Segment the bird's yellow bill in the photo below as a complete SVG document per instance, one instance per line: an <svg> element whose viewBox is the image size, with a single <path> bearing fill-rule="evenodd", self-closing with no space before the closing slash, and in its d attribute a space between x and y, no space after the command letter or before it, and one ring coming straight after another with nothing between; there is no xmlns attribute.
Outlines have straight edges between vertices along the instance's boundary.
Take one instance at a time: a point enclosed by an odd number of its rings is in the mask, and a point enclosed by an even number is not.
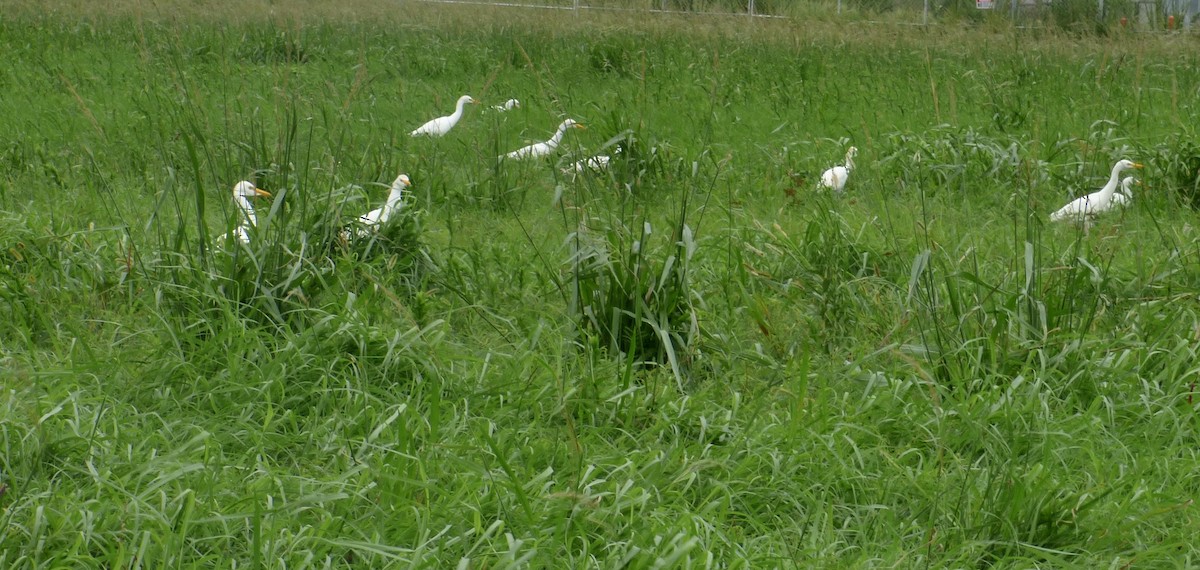
<svg viewBox="0 0 1200 570"><path fill-rule="evenodd" d="M586 130L588 128L584 125L579 123L575 123L573 126L574 128Z"/></svg>
<svg viewBox="0 0 1200 570"><path fill-rule="evenodd" d="M260 189L256 187L254 190L255 195L261 197L268 197L268 198L272 196L270 193L264 190Z"/></svg>
<svg viewBox="0 0 1200 570"><path fill-rule="evenodd" d="M1144 167L1142 164L1138 163L1134 163L1133 166L1135 168L1140 169Z"/></svg>

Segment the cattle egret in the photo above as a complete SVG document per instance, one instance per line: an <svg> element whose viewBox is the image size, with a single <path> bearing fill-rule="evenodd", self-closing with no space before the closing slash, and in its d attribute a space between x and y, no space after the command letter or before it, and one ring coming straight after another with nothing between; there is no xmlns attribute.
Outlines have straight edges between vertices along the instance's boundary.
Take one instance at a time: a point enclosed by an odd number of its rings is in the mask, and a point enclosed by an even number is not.
<svg viewBox="0 0 1200 570"><path fill-rule="evenodd" d="M458 99L454 113L450 115L436 118L427 122L423 125L412 132L410 136L418 136L425 135L437 137L445 135L451 128L455 126L462 116L465 104L470 103L474 104L478 102L469 95L464 95Z"/></svg>
<svg viewBox="0 0 1200 570"><path fill-rule="evenodd" d="M516 99L510 99L499 105L493 106L492 108L497 111L501 112L505 112L520 107L520 102Z"/></svg>
<svg viewBox="0 0 1200 570"><path fill-rule="evenodd" d="M252 183L248 181L241 181L234 186L233 191L234 200L241 213L242 222L235 230L234 234L238 241L244 244L250 244L251 227L256 227L257 220L254 208L249 198L254 197L270 197L271 194L258 188Z"/></svg>
<svg viewBox="0 0 1200 570"><path fill-rule="evenodd" d="M564 173L581 173L586 170L601 171L605 170L609 165L611 161L611 157L607 155L597 155L592 157L574 162L570 167L564 169Z"/></svg>
<svg viewBox="0 0 1200 570"><path fill-rule="evenodd" d="M1141 182L1132 177L1125 177L1121 183L1120 190L1113 195L1111 199L1112 206L1117 207L1126 207L1133 199L1131 187L1135 183L1141 186Z"/></svg>
<svg viewBox="0 0 1200 570"><path fill-rule="evenodd" d="M1070 202L1050 215L1050 221L1073 220L1083 220L1096 215L1111 208L1113 195L1117 188L1120 173L1131 168L1140 168L1144 166L1129 160L1121 160L1114 165L1109 179L1105 186L1098 191L1076 199Z"/></svg>
<svg viewBox="0 0 1200 570"><path fill-rule="evenodd" d="M823 172L821 176L821 185L840 193L844 190L848 177L853 168L853 160L857 153L857 148L852 146L848 150L845 159L845 164L832 167Z"/></svg>
<svg viewBox="0 0 1200 570"><path fill-rule="evenodd" d="M566 131L570 128L585 129L586 127L571 119L568 119L561 123L553 137L547 141L526 146L506 154L502 158L520 159L542 157L550 154L557 148Z"/></svg>
<svg viewBox="0 0 1200 570"><path fill-rule="evenodd" d="M363 237L380 226L387 223L391 216L400 210L403 201L404 191L412 184L407 174L400 174L393 182L385 204L381 207L370 211L357 219L359 226L355 231L356 236Z"/></svg>

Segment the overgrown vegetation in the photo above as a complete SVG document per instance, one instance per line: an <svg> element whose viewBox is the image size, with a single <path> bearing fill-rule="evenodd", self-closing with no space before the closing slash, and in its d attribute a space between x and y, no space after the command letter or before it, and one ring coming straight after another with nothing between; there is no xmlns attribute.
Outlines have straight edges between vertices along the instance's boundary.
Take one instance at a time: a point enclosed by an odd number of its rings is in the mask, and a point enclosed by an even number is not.
<svg viewBox="0 0 1200 570"><path fill-rule="evenodd" d="M213 6L15 4L0 17L0 85L5 89L0 166L0 566L9 567L753 567L1190 567L1197 564L1195 505L1200 264L1195 116L1200 72L1176 39L1139 35L1103 43L1086 34L877 26L868 35L833 23L682 18L339 3ZM1047 222L1048 212L1103 183L1114 161L1127 156L1147 164L1131 206L1082 227ZM399 219L361 239L346 231L402 171L414 180ZM250 245L217 241L241 222L229 190L243 178L266 190ZM547 160L497 161L497 156L547 134L566 116L585 123ZM412 140L407 133L466 93L481 100L445 138ZM843 196L819 190L816 181L852 144L861 150ZM607 168L575 173L570 165L599 153L612 156ZM512 97L522 106L503 114L490 108Z"/></svg>

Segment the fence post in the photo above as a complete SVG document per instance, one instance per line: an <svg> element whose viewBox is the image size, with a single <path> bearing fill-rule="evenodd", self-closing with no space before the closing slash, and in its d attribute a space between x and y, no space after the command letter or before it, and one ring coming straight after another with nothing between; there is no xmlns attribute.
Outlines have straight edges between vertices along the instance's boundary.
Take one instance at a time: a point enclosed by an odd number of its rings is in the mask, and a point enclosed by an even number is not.
<svg viewBox="0 0 1200 570"><path fill-rule="evenodd" d="M927 25L928 23L929 4L929 0L924 0L923 8L923 12L922 25Z"/></svg>
<svg viewBox="0 0 1200 570"><path fill-rule="evenodd" d="M837 3L837 14L841 15L842 9L842 0L838 0Z"/></svg>
<svg viewBox="0 0 1200 570"><path fill-rule="evenodd" d="M755 0L749 0L748 5L748 12L750 16L755 16Z"/></svg>

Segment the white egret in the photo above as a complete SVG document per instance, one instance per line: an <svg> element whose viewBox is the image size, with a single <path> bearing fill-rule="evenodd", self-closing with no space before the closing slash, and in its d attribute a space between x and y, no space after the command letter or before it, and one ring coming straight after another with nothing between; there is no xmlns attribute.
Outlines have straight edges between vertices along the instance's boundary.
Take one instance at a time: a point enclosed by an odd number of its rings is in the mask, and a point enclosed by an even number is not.
<svg viewBox="0 0 1200 570"><path fill-rule="evenodd" d="M567 119L561 123L552 138L544 142L529 145L508 153L501 158L521 159L541 157L552 153L558 146L568 128L587 129L584 125L578 123L572 119Z"/></svg>
<svg viewBox="0 0 1200 570"><path fill-rule="evenodd" d="M240 181L233 187L233 194L234 200L241 213L242 223L235 229L234 234L238 241L244 244L250 243L250 237L251 227L256 227L257 220L254 208L249 198L254 197L270 197L271 194L258 188L252 183L248 181Z"/></svg>
<svg viewBox="0 0 1200 570"><path fill-rule="evenodd" d="M574 162L570 167L563 169L563 173L581 173L586 170L603 171L608 167L611 161L611 157L607 155L597 155L592 157Z"/></svg>
<svg viewBox="0 0 1200 570"><path fill-rule="evenodd" d="M439 137L446 134L451 128L455 126L462 116L465 104L470 103L474 104L478 102L469 95L464 95L457 100L455 112L453 114L433 119L427 122L412 132L411 136L429 135L430 136Z"/></svg>
<svg viewBox="0 0 1200 570"><path fill-rule="evenodd" d="M1112 199L1118 185L1119 176L1122 171L1134 168L1140 169L1144 166L1129 160L1121 160L1114 165L1108 182L1098 191L1076 199L1070 202L1050 215L1050 221L1073 220L1085 220L1111 208L1112 204Z"/></svg>
<svg viewBox="0 0 1200 570"><path fill-rule="evenodd" d="M1119 191L1113 194L1111 201L1112 206L1117 207L1126 207L1133 199L1131 187L1135 183L1141 186L1141 182L1132 177L1127 177L1122 180Z"/></svg>
<svg viewBox="0 0 1200 570"><path fill-rule="evenodd" d="M857 153L857 148L852 146L848 150L845 159L845 164L832 167L823 172L821 176L821 185L840 193L844 190L848 177L853 168L853 160Z"/></svg>
<svg viewBox="0 0 1200 570"><path fill-rule="evenodd" d="M516 98L505 101L503 104L494 106L491 108L500 112L505 112L511 110L515 108L520 108L520 103Z"/></svg>
<svg viewBox="0 0 1200 570"><path fill-rule="evenodd" d="M373 210L356 219L360 227L355 230L355 236L363 237L388 221L394 213L400 210L403 201L404 191L412 184L407 174L400 174L392 183L389 194L385 203L382 207Z"/></svg>

